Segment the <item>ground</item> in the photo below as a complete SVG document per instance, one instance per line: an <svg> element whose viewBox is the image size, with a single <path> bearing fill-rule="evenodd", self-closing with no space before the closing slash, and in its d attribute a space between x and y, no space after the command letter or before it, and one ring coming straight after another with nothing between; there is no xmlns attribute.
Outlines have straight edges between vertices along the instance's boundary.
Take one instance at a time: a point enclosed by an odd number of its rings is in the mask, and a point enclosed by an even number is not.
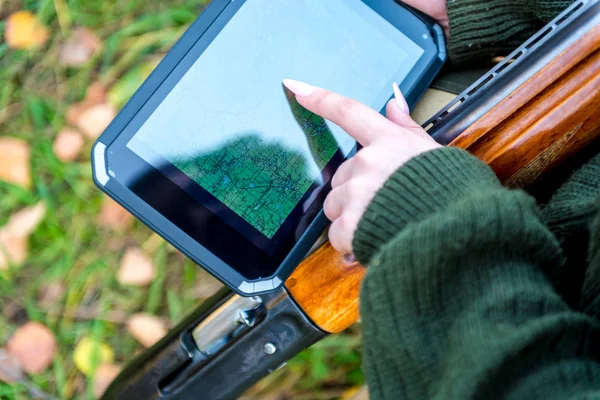
<svg viewBox="0 0 600 400"><path fill-rule="evenodd" d="M115 364L123 365L144 347L125 328L131 315L142 312L163 318L170 327L183 318L188 311L219 288L219 284L195 265L165 243L139 222L117 229L98 218L105 198L92 182L89 153L92 141L87 134L84 147L71 162L60 161L53 146L58 133L70 124L68 112L74 104L83 100L91 85L98 84L108 90L109 103L120 108L151 69L204 7L204 0L175 0L168 2L156 0L32 0L22 1L8 0L0 3L0 35L5 35L7 18L15 11L30 10L48 29L49 37L37 50L22 50L9 47L4 36L0 36L0 137L21 138L30 150L31 186L25 187L0 181L0 228L17 211L42 201L48 211L29 239L26 261L0 271L0 347L4 347L19 327L30 321L38 321L49 328L56 338L58 349L49 366L43 372L28 374L16 384L0 383L0 399L29 399L32 391L61 399L93 399L94 372L84 375L73 361L73 349L85 336L105 343L115 351ZM333 399L342 397L350 389L363 383L358 329L354 327L345 333L331 337L299 355L284 368L261 382L247 394L249 398ZM103 45L88 61L76 67L65 65L60 48L78 27L86 27L98 36ZM117 276L124 252L132 248L140 248L156 267L151 282L144 286L126 284Z"/></svg>

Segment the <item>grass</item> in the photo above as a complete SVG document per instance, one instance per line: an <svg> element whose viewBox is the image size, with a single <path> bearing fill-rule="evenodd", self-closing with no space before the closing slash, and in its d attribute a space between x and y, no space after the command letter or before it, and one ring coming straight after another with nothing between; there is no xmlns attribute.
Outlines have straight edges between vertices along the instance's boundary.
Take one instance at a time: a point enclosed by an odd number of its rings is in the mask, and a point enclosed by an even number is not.
<svg viewBox="0 0 600 400"><path fill-rule="evenodd" d="M76 162L65 164L58 160L52 150L52 144L58 130L65 126L65 112L69 105L82 99L88 86L97 81L120 89L115 96L123 102L141 82L144 70L162 56L204 7L204 0L102 0L42 0L12 1L0 2L0 32L4 32L5 19L11 12L24 9L33 11L51 30L51 38L39 52L10 50L0 35L0 135L25 139L31 146L32 189L28 190L0 182L0 227L13 211L43 200L48 208L46 218L30 239L29 258L25 264L0 274L0 345L4 344L19 325L28 320L37 320L47 325L55 333L59 346L59 352L53 363L44 373L29 376L23 384L11 385L0 383L0 399L30 399L32 389L41 391L53 399L93 399L92 378L87 378L75 368L72 357L73 346L86 335L109 344L115 351L117 363L124 364L142 347L126 333L124 324L129 314L142 311L165 317L173 326L215 286L215 281L197 266L154 237L140 222L126 232L118 233L95 224L103 196L93 185L89 160L90 142ZM342 397L347 389L362 384L360 338L355 328L344 334L331 337L300 354L285 367L261 382L248 393L249 398L329 399ZM104 50L85 66L78 69L64 68L58 61L58 48L75 26L85 26L96 32L104 41ZM117 282L115 274L123 250L132 245L140 245L152 254L158 269L157 277L148 288L124 287ZM61 285L65 291L50 303L41 301L49 285Z"/></svg>

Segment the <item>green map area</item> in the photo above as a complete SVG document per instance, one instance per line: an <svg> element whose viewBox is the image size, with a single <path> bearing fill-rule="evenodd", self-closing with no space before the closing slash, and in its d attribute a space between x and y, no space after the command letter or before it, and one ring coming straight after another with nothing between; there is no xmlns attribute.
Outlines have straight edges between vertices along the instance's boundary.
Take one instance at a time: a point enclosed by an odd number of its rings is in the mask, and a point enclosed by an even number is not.
<svg viewBox="0 0 600 400"><path fill-rule="evenodd" d="M249 134L235 138L213 152L200 155L193 159L168 160L178 168L245 220L269 238L272 238L285 220L314 182L305 155L290 150L275 142L266 143L256 134ZM323 119L308 111L290 99L296 120L304 131L312 156L320 170L324 169L338 149L338 144Z"/></svg>

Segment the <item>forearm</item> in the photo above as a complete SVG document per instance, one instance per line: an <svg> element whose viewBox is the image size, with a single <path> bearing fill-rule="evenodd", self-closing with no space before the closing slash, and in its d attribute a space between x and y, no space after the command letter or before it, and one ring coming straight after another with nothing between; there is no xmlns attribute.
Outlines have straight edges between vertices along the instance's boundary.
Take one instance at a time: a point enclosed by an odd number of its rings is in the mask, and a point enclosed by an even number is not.
<svg viewBox="0 0 600 400"><path fill-rule="evenodd" d="M448 0L447 4L450 23L450 41L448 47L451 62L455 64L471 63L481 61L488 61L499 55L506 55L517 47L569 5L573 0Z"/></svg>
<svg viewBox="0 0 600 400"><path fill-rule="evenodd" d="M596 324L585 316L572 312L554 291L539 266L560 263L560 250L555 239L538 217L535 202L524 193L503 189L482 164L444 149L424 155L401 168L378 196L359 227L356 240L359 258L369 265L361 296L361 309L364 331L366 371L373 399L502 397L534 398L546 395L568 395L595 387L596 382L588 376L599 376L600 370L593 357L585 355L597 343L591 338L599 333ZM398 230L387 242L373 227L384 224L389 231ZM377 248L365 246L363 242L374 243Z"/></svg>
<svg viewBox="0 0 600 400"><path fill-rule="evenodd" d="M600 275L595 270L595 266L600 264L590 262L598 252L597 240L590 243L590 229L592 225L592 221L598 210L597 200L600 194L600 154L596 156L578 170L558 189L549 202L542 210L542 218L551 231L560 241L566 263L557 267L550 266L544 270L550 278L557 291L572 307L585 310L598 294L597 282L600 282Z"/></svg>

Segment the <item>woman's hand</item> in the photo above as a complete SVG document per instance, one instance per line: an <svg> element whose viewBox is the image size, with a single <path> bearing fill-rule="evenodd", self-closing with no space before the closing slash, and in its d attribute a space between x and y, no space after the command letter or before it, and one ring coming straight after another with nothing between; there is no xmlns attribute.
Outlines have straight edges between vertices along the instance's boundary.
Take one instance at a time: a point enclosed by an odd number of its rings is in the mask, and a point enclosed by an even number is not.
<svg viewBox="0 0 600 400"><path fill-rule="evenodd" d="M403 0L407 5L411 6L420 11L430 16L436 20L443 28L445 33L448 40L450 36L449 27L449 20L446 0Z"/></svg>
<svg viewBox="0 0 600 400"><path fill-rule="evenodd" d="M394 85L395 98L388 103L386 110L387 118L371 108L356 101L305 83L286 79L283 84L295 94L298 102L307 109L336 124L360 143L363 147L355 156L342 164L332 179L332 190L326 199L324 206L325 213L332 222L329 232L329 239L334 248L343 253L352 253L352 242L358 223L375 194L398 168L412 158L427 151L440 147L408 114L408 107L398 87Z"/></svg>

